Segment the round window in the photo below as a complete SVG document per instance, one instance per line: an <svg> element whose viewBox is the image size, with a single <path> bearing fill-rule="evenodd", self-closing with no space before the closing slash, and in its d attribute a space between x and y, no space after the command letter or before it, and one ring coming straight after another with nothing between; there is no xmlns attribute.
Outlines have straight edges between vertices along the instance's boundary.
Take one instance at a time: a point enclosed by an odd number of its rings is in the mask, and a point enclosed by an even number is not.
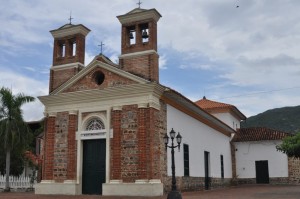
<svg viewBox="0 0 300 199"><path fill-rule="evenodd" d="M101 71L96 71L93 76L94 78L95 83L98 85L100 85L104 82L105 76Z"/></svg>

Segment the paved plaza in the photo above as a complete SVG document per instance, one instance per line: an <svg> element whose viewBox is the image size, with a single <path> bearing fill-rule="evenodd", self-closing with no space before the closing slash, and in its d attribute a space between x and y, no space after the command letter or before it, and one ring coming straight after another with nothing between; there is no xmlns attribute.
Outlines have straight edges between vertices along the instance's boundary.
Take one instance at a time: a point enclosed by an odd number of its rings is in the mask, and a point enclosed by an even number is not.
<svg viewBox="0 0 300 199"><path fill-rule="evenodd" d="M207 191L194 192L182 193L183 199L300 199L300 186L293 186L271 185L249 185L245 186L241 186ZM1 192L0 195L0 199L139 199L166 199L168 196L154 197L112 197L93 195L68 196L50 195L36 195L31 192L19 192L5 193Z"/></svg>

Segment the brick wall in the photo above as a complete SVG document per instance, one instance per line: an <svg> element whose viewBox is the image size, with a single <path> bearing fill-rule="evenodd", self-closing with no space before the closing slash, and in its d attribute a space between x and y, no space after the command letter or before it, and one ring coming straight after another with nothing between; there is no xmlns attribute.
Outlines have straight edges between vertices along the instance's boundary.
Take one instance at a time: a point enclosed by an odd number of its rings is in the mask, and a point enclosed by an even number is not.
<svg viewBox="0 0 300 199"><path fill-rule="evenodd" d="M56 124L57 128L56 129L55 135L54 154L54 159L53 172L54 180L57 182L62 182L67 179L67 171L68 151L68 137L69 117L69 113L67 112L59 112L61 113L57 113Z"/></svg>
<svg viewBox="0 0 300 199"><path fill-rule="evenodd" d="M134 182L140 179L162 179L167 175L166 152L164 147L163 138L166 131L166 106L163 104L160 111L153 108L149 108L144 106L140 107L137 105L126 105L128 106L123 106L121 110L113 110L112 115L112 124L114 131L114 136L110 143L112 143L111 148L111 165L112 169L111 176L112 179L121 179L125 182Z"/></svg>
<svg viewBox="0 0 300 199"><path fill-rule="evenodd" d="M136 52L148 50L153 50L157 51L157 23L153 20L146 20L144 21L137 21L130 23L129 23L122 25L122 35L121 52L122 54L126 54ZM140 24L148 24L149 34L148 32L149 39L148 43L142 42L142 33L140 30ZM130 44L129 37L129 33L127 29L129 27L135 27L136 33L136 43L131 45Z"/></svg>
<svg viewBox="0 0 300 199"><path fill-rule="evenodd" d="M279 185L280 184L288 184L289 182L289 178L287 177L272 177L270 178L269 179L269 184ZM256 178L238 178L234 184L235 185L252 184L256 184Z"/></svg>
<svg viewBox="0 0 300 199"><path fill-rule="evenodd" d="M76 174L77 150L77 145L76 138L77 124L78 118L76 114L69 114L69 115L68 137L67 139L68 147L67 152L68 150L67 159L67 179L70 180L75 180L76 178Z"/></svg>
<svg viewBox="0 0 300 199"><path fill-rule="evenodd" d="M116 180L122 179L121 178L121 112L123 111L119 110L113 110L112 113L112 117L111 121L113 129L114 135L112 139L111 140L111 163L110 161L111 169L111 179Z"/></svg>
<svg viewBox="0 0 300 199"><path fill-rule="evenodd" d="M138 123L137 119L138 109L137 105L134 105L130 106L123 106L121 116L121 171L121 178L122 178L124 182L134 182L137 178L138 180L138 166L139 162L138 153L138 148L137 143L138 145L137 135L138 127Z"/></svg>
<svg viewBox="0 0 300 199"><path fill-rule="evenodd" d="M134 21L130 23L122 24L121 55L126 54L146 51L149 50L153 50L157 53L157 22L152 19L141 21ZM159 61L158 63L159 56L156 54L149 54L147 55L138 55L133 57L121 58L119 61L121 68L126 71L141 77L148 80L153 81L159 82L159 71L158 67ZM135 29L136 35L136 40L135 44L130 44L129 33L129 27ZM149 37L147 42L144 42L142 38L142 25L148 26L148 35Z"/></svg>
<svg viewBox="0 0 300 199"><path fill-rule="evenodd" d="M205 178L203 177L195 177L187 176L183 176L181 177L176 177L176 179L177 189L181 191L181 192L194 191L200 191L205 190ZM213 189L223 188L229 186L230 186L231 179L229 178L223 178L225 179L219 178L210 178L210 184L209 188L210 190ZM170 175L167 179L166 184L165 182L164 192L167 193L170 191L171 191L171 184L172 178Z"/></svg>
<svg viewBox="0 0 300 199"><path fill-rule="evenodd" d="M70 68L61 70L50 70L50 79L49 90L50 92L54 90L60 86L76 74L78 73L78 68L72 67L74 68Z"/></svg>
<svg viewBox="0 0 300 199"><path fill-rule="evenodd" d="M113 87L118 86L131 84L136 83L136 82L113 73L104 69L102 69L96 68L88 74L81 79L79 80L73 85L65 91L63 92L71 92L83 90L94 89L101 89L109 87ZM100 85L97 84L95 80L95 76L94 75L98 70L104 74L104 80L102 84Z"/></svg>
<svg viewBox="0 0 300 199"><path fill-rule="evenodd" d="M158 82L159 80L158 60L159 56L156 54L151 54L147 55L142 55L128 58L124 58L120 59L120 67L124 70L131 73L148 80Z"/></svg>
<svg viewBox="0 0 300 199"><path fill-rule="evenodd" d="M52 180L53 178L53 169L54 151L55 132L55 121L56 117L52 116L47 118L46 119L45 138L44 157L43 166L43 170L42 179L45 180Z"/></svg>
<svg viewBox="0 0 300 199"><path fill-rule="evenodd" d="M292 184L300 184L300 158L288 158L288 167L289 179L289 183Z"/></svg>
<svg viewBox="0 0 300 199"><path fill-rule="evenodd" d="M85 36L80 34L75 34L77 35L72 35L54 40L53 59L53 66L60 65L77 62L84 64L85 52ZM66 52L64 57L62 57L60 52L61 50L61 45L64 44L65 46ZM74 57L72 54L72 43L75 42L76 44L76 52Z"/></svg>

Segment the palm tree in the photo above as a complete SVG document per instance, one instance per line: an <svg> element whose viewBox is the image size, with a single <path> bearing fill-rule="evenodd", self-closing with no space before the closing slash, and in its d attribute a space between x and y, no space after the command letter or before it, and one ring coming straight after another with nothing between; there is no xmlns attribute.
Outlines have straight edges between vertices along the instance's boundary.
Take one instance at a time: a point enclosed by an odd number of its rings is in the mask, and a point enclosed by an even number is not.
<svg viewBox="0 0 300 199"><path fill-rule="evenodd" d="M10 165L10 159L11 151L16 147L24 146L24 145L28 139L29 133L29 129L23 119L21 107L25 103L34 101L35 99L34 97L23 95L25 94L20 93L16 95L13 95L11 90L7 88L2 87L0 90L0 138L4 141L3 145L6 155L6 178L5 191L10 191L9 183Z"/></svg>

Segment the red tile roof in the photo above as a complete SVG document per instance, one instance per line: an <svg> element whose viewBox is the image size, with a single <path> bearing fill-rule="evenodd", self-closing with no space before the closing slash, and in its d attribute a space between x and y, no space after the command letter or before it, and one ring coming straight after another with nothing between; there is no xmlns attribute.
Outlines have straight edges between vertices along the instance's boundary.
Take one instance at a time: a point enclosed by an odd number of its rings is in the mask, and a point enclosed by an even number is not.
<svg viewBox="0 0 300 199"><path fill-rule="evenodd" d="M238 129L232 141L235 142L255 141L270 140L281 140L285 137L290 136L291 134L284 132L267 128L261 127L252 127L250 128L244 128Z"/></svg>
<svg viewBox="0 0 300 199"><path fill-rule="evenodd" d="M205 95L203 98L203 99L196 101L195 103L203 109L208 110L206 109L219 108L227 108L234 107L234 106L229 104L223 103L218 102L206 99Z"/></svg>
<svg viewBox="0 0 300 199"><path fill-rule="evenodd" d="M226 111L224 112L229 112L231 111L236 114L239 118L239 119L244 120L246 119L246 116L242 113L234 106L230 104L223 103L210 100L206 99L205 95L203 98L203 99L197 101L194 103L203 109L210 113L220 113Z"/></svg>

